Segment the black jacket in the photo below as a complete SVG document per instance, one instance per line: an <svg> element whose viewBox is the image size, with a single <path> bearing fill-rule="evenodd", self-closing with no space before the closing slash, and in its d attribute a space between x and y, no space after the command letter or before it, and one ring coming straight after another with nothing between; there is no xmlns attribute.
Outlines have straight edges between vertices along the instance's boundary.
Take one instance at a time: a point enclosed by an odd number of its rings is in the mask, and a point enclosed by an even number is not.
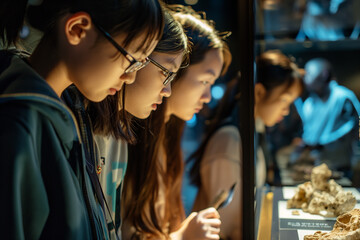
<svg viewBox="0 0 360 240"><path fill-rule="evenodd" d="M1 189L1 198L0 202L3 209L0 215L0 225L1 239L101 239L106 238L106 229L102 224L102 211L96 203L89 179L85 171L85 161L75 118L71 112L46 82L20 57L0 51L0 162L3 170L0 175Z"/></svg>

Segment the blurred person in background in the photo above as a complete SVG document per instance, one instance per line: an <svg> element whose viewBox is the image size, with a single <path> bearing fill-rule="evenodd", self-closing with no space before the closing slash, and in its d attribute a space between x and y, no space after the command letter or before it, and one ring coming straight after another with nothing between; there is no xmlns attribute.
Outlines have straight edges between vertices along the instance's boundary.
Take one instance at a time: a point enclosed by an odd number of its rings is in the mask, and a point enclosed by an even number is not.
<svg viewBox="0 0 360 240"><path fill-rule="evenodd" d="M193 164L190 174L192 183L198 187L198 194L193 207L194 211L201 209L210 205L217 194L230 188L232 184L236 183L232 202L224 208L219 210L222 222L220 234L221 238L226 239L241 239L242 234L241 229L241 194L242 178L240 174L243 160L242 157L242 148L241 137L238 126L240 116L238 114L238 103L239 95L238 88L239 76L228 82L227 90L215 111L216 112L208 127L203 141L196 152L190 156L188 162ZM255 145L256 183L256 187L263 187L266 181L267 169L264 153L265 150L259 136L264 137L265 131L265 127L273 126L282 120L289 112L289 106L300 94L302 90L302 80L297 67L289 58L279 51L272 50L263 53L256 59L256 81L254 89L254 117L257 123L257 127L255 131Z"/></svg>
<svg viewBox="0 0 360 240"><path fill-rule="evenodd" d="M352 168L357 164L359 156L356 154L358 137L358 124L360 109L359 101L353 92L347 88L338 84L332 70L332 66L329 61L323 58L315 58L308 61L305 65L305 75L304 79L307 95L304 99L299 98L294 102L302 122L303 126L302 140L293 154L290 159L292 163L296 162L304 151L308 151L308 156L315 166L326 163L330 169L344 172L345 176L352 178Z"/></svg>

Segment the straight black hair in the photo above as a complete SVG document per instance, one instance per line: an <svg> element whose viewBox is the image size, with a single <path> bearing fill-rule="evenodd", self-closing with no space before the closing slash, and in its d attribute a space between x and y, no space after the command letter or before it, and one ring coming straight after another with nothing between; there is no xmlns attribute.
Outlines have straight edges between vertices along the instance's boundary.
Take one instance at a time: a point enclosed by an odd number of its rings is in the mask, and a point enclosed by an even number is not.
<svg viewBox="0 0 360 240"><path fill-rule="evenodd" d="M163 13L160 4L158 0L84 0L39 0L40 3L32 3L35 1L21 0L2 0L0 3L0 37L5 48L13 44L17 44L19 33L25 20L33 27L44 33L44 37L51 35L56 34L56 25L61 18L69 13L74 13L82 11L89 13L93 20L108 32L114 36L123 33L128 34L123 43L125 48L134 39L145 32L147 35L142 44L138 46L139 50L146 43L148 48L151 40L155 38L158 39L161 37L163 25Z"/></svg>

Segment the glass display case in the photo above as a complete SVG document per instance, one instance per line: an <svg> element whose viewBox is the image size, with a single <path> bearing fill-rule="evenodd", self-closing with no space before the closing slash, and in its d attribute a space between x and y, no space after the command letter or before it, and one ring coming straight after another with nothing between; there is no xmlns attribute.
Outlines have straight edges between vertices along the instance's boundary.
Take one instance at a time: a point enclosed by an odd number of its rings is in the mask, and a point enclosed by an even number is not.
<svg viewBox="0 0 360 240"><path fill-rule="evenodd" d="M351 190L358 201L357 188L360 184L358 177L359 165L358 122L352 118L358 116L359 110L356 103L360 97L360 57L360 15L356 12L360 7L360 2L355 0L235 0L231 1L196 1L192 5L195 9L205 11L208 17L214 20L221 30L229 30L233 33L228 40L233 57L230 73L241 72L239 88L239 126L242 143L242 168L240 174L242 178L242 210L240 214L243 221L243 239L302 239L304 235L319 230L330 231L336 220L317 217L299 221L293 214L289 219L280 214L287 200L294 194L297 186L310 180L312 168L324 162L329 166L332 172L330 178L342 187ZM254 87L256 83L256 57L269 50L278 50L297 65L303 84L303 90L297 100L289 105L288 114L284 114L283 119L273 126L264 128L262 132L262 142L260 147L263 149L266 166L266 181L263 187L255 189L256 168L257 164L254 144L257 140L254 112ZM330 64L332 87L339 86L347 89L344 93L345 100L329 106L326 111L305 102L310 93L306 86L306 64L313 58L325 60ZM316 112L315 118L310 123L323 121L323 126L334 129L321 137L323 141L315 143L305 141L304 134L305 123L304 117L299 114L300 108L298 99L307 104L306 115L311 110ZM197 145L190 139L185 140L192 146ZM188 136L194 133L189 126ZM230 77L219 81L224 84ZM341 120L341 116L347 114L347 118ZM317 131L312 125L310 132ZM183 1L175 1L181 4L187 3ZM200 130L195 136L201 136ZM286 229L282 234L280 229ZM283 228L284 224L290 226Z"/></svg>
<svg viewBox="0 0 360 240"><path fill-rule="evenodd" d="M357 119L359 114L360 81L359 68L360 60L357 56L360 50L359 27L359 1L345 0L298 0L294 1L278 0L258 0L254 2L256 7L255 16L255 39L254 49L256 57L269 50L277 50L282 52L295 63L303 74L304 89L299 98L289 107L288 114L283 120L271 127L266 127L264 133L266 140L263 146L267 152L266 156L267 172L267 189L264 194L264 201L270 198L270 204L260 210L260 215L268 218L272 225L264 228L267 232L257 231L258 239L304 239L305 235L312 234L317 230L328 232L333 228L336 218L309 214L300 209L299 215L293 214L294 209L286 208L286 202L293 197L298 186L306 182L311 182L311 175L314 167L324 163L331 169L329 180L333 180L344 189L352 192L358 202L359 194L357 189L360 183L358 178L359 160L359 128ZM261 225L261 219L257 223ZM313 85L318 84L317 88Z"/></svg>

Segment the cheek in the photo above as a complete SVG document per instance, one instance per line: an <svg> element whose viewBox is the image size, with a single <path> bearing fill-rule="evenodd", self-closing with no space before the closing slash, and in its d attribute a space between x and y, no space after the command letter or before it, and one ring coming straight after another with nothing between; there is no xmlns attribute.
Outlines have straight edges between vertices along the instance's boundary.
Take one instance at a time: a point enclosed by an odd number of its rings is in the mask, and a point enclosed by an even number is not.
<svg viewBox="0 0 360 240"><path fill-rule="evenodd" d="M272 122L278 116L281 111L278 105L273 103L271 104L264 104L261 109L261 116L264 122L270 121Z"/></svg>
<svg viewBox="0 0 360 240"><path fill-rule="evenodd" d="M181 108L183 109L190 105L193 99L194 99L193 94L193 93L190 89L180 86L176 87L173 87L172 90L172 94L170 97L170 101L172 101L173 105L177 107L177 108Z"/></svg>
<svg viewBox="0 0 360 240"><path fill-rule="evenodd" d="M121 69L117 68L116 67L113 63L106 64L108 65L98 64L96 65L91 67L90 65L85 69L84 74L88 80L88 82L90 82L93 84L97 84L97 87L100 88L109 87L106 85L110 84L114 84L118 81L120 84ZM112 86L110 87L114 87L116 86Z"/></svg>

